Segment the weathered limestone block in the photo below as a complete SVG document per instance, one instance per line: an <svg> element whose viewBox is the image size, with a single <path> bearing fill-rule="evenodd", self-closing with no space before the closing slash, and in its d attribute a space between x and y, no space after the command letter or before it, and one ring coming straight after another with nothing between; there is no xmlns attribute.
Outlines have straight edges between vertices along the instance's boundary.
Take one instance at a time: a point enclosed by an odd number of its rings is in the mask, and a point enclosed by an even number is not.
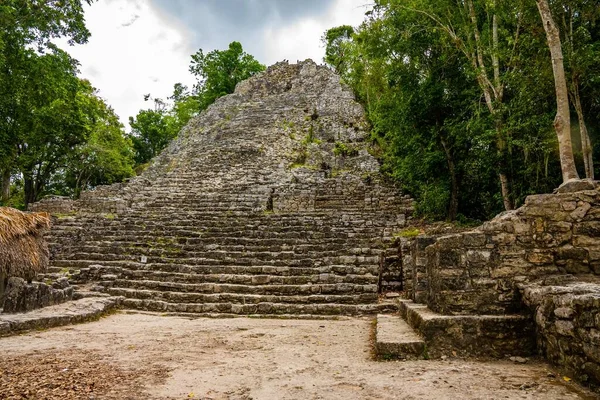
<svg viewBox="0 0 600 400"><path fill-rule="evenodd" d="M412 275L412 292L410 296L411 299L418 303L424 303L427 298L427 293L429 285L428 282L427 273L428 255L424 252L427 247L435 242L435 237L424 236L420 236L414 239L411 250L413 270Z"/></svg>
<svg viewBox="0 0 600 400"><path fill-rule="evenodd" d="M62 278L49 285L37 282L28 283L22 278L9 278L9 282L4 296L3 313L18 313L31 311L40 308L65 302L72 299L73 293L73 289L66 278Z"/></svg>
<svg viewBox="0 0 600 400"><path fill-rule="evenodd" d="M520 301L515 284L539 279L545 276L567 273L577 275L596 274L600 272L600 192L597 182L586 182L572 183L558 190L556 194L533 195L527 198L524 206L517 210L503 213L472 232L440 237L425 250L427 257L424 276L419 279L427 283L428 294L426 299L420 298L435 311L445 313L500 313L518 310ZM497 281L495 296L490 291L491 281ZM448 295L453 290L457 292L457 296ZM564 332L564 324L558 324ZM420 273L418 264L415 273ZM577 192L575 188L585 188Z"/></svg>
<svg viewBox="0 0 600 400"><path fill-rule="evenodd" d="M598 328L600 320L600 279L591 275L577 277L571 276L559 276L528 284L521 285L523 300L535 315L538 348L548 360L564 369L566 374L584 383L594 386L600 385L600 332Z"/></svg>

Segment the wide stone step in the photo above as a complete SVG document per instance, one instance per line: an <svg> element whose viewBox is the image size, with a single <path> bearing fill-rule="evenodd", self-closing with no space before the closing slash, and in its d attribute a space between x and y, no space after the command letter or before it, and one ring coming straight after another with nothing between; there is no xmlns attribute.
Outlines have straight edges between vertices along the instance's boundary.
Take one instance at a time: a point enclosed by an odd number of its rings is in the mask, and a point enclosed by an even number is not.
<svg viewBox="0 0 600 400"><path fill-rule="evenodd" d="M93 243L85 242L76 249L84 253L110 252L114 254L137 254L141 251L147 255L172 255L179 256L183 254L190 258L204 257L216 258L220 255L229 255L233 257L243 255L247 257L256 257L260 258L266 255L281 254L284 258L291 254L290 258L296 255L306 255L317 258L326 257L336 255L377 256L382 252L377 250L368 248L339 248L339 245L331 244L286 244L274 245L264 244L255 246L251 245L231 244L199 243L195 245L171 243L146 243L142 244L132 243L97 242Z"/></svg>
<svg viewBox="0 0 600 400"><path fill-rule="evenodd" d="M208 258L204 257L192 258L181 256L174 254L171 258L167 255L163 256L146 256L141 253L139 255L125 254L119 255L104 253L73 253L62 258L58 261L76 260L89 260L99 264L106 261L141 261L145 256L147 263L174 263L190 265L224 265L257 266L304 267L313 267L321 265L334 264L339 264L363 266L369 269L372 273L377 274L379 269L379 258L375 256L331 256L313 257L306 255L303 257L275 256L248 257L244 256L236 257L229 255L223 255L217 258Z"/></svg>
<svg viewBox="0 0 600 400"><path fill-rule="evenodd" d="M364 243L375 243L384 236L382 232L374 233L351 230L326 231L318 232L286 229L278 231L254 230L249 231L232 229L226 229L219 231L212 230L210 231L197 229L193 231L182 230L164 231L140 231L118 230L105 231L97 229L88 233L84 231L78 234L83 240L98 241L115 241L120 238L148 243L167 241L175 241L179 242L185 240L190 244L212 240L217 242L224 237L234 237L252 239L284 239L291 243L296 240L355 240ZM48 242L55 242L61 236L57 233L48 237ZM60 243L68 243L68 240L64 240Z"/></svg>
<svg viewBox="0 0 600 400"><path fill-rule="evenodd" d="M234 269L228 270L235 273L220 273L216 274L206 273L187 273L165 272L153 270L133 270L121 268L103 267L101 274L115 275L121 279L134 280L147 280L159 282L194 284L203 283L221 283L247 285L262 285L266 284L279 285L337 284L342 283L361 284L377 284L378 276L350 274L326 273L313 269L298 271L285 271L288 275L279 275L279 271L275 271L276 275L272 275L259 271L253 274L246 274L241 267L238 271ZM299 275L289 275L294 273Z"/></svg>
<svg viewBox="0 0 600 400"><path fill-rule="evenodd" d="M86 239L80 246L91 246L102 247L107 246L123 248L152 247L167 247L185 250L196 250L200 249L238 251L244 250L253 251L278 251L301 250L314 251L330 249L340 249L353 254L371 255L380 254L381 250L363 245L360 240L332 239L319 240L301 239L291 241L286 239L270 238L257 239L241 237L199 238L187 238L169 237L160 242L152 242L141 240L137 237L122 236L108 237L104 236L94 240ZM66 238L63 243L49 242L50 247L66 246L69 242Z"/></svg>
<svg viewBox="0 0 600 400"><path fill-rule="evenodd" d="M199 304L181 303L172 303L158 300L126 298L123 302L124 307L135 309L158 312L181 313L187 313L204 315L215 314L251 315L355 315L374 314L378 312L393 311L393 307L389 305L369 304L364 304L354 305L331 303L321 304L299 304L269 303L269 302L254 304L210 303Z"/></svg>
<svg viewBox="0 0 600 400"><path fill-rule="evenodd" d="M347 304L368 304L377 302L377 294L346 295L342 294L334 295L310 294L294 294L284 295L252 293L191 293L130 288L124 287L108 287L105 291L112 295L144 300L156 300L171 303L204 304L215 304L219 303L242 304L277 303L286 304L326 304L330 303Z"/></svg>
<svg viewBox="0 0 600 400"><path fill-rule="evenodd" d="M128 270L143 273L157 271L164 273L175 273L200 275L209 274L236 274L282 276L315 275L327 274L346 275L367 275L376 276L378 270L361 266L337 264L322 265L317 267L311 266L286 266L256 265L252 266L235 264L223 265L193 265L182 263L143 263L136 261L116 260L112 261L84 260L53 260L48 272L60 272L66 270L78 270L100 265L107 273L118 274Z"/></svg>
<svg viewBox="0 0 600 400"><path fill-rule="evenodd" d="M433 312L425 305L402 299L398 301L400 314L405 321L425 340L428 357L435 358L445 356L503 358L507 355L528 357L536 353L535 332L531 315L443 315Z"/></svg>
<svg viewBox="0 0 600 400"><path fill-rule="evenodd" d="M386 215L375 216L371 215L352 215L342 214L342 216L325 218L321 217L309 218L271 218L260 216L249 217L248 213L241 215L229 215L206 213L170 213L161 209L161 213L140 215L122 214L118 216L109 214L104 218L97 218L89 220L72 218L66 219L60 219L55 222L53 229L57 230L72 227L79 227L93 224L95 228L120 227L160 228L171 227L196 227L200 226L229 228L234 227L262 228L279 227L313 229L322 229L352 227L366 229L397 225L399 222L392 219Z"/></svg>
<svg viewBox="0 0 600 400"><path fill-rule="evenodd" d="M89 228L89 234L95 231L110 232L115 232L119 230L126 230L132 233L153 233L160 232L165 233L188 232L213 233L224 233L228 231L235 231L254 232L258 230L274 233L297 232L322 233L336 233L350 231L356 233L372 234L380 231L384 228L392 225L382 223L376 225L372 223L368 224L362 222L340 223L332 223L321 226L317 225L281 223L273 223L265 220L258 223L247 223L224 220L209 221L205 220L199 221L179 221L171 219L162 223L155 221L151 223L147 220L145 224L134 223L130 221L115 221L105 224L55 225L52 231L57 232L68 230L74 230L83 228Z"/></svg>
<svg viewBox="0 0 600 400"><path fill-rule="evenodd" d="M367 293L370 300L377 299L377 282L369 284L352 284L348 283L326 284L288 285L266 284L245 285L241 284L217 283L199 283L195 284L189 283L169 282L145 280L131 280L117 279L104 283L114 288L126 288L140 290L172 292L178 292L183 294L222 293L228 293L266 295L303 295L305 296L319 294L325 295L346 294L361 295Z"/></svg>
<svg viewBox="0 0 600 400"><path fill-rule="evenodd" d="M384 359L396 358L401 359L412 359L427 358L425 342L399 315L392 315L378 314L376 321L376 349L378 356Z"/></svg>

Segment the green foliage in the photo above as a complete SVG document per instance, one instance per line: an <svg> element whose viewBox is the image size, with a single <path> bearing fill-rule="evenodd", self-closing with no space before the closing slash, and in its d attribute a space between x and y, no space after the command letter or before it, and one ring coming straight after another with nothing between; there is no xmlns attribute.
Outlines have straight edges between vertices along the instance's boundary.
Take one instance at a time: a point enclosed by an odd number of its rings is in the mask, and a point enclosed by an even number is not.
<svg viewBox="0 0 600 400"><path fill-rule="evenodd" d="M251 55L244 52L242 46L239 42L231 42L227 50L214 50L205 54L202 49L198 50L196 54L192 55L192 61L190 67L190 72L198 78L198 82L194 89L196 97L198 101L200 110L204 110L218 98L234 92L236 84L257 73L265 70L265 66L261 64Z"/></svg>
<svg viewBox="0 0 600 400"><path fill-rule="evenodd" d="M52 38L65 38L71 43L85 43L90 35L84 24L83 4L90 4L92 0L47 1L6 0L0 3L0 170L2 177L2 203L23 208L47 193L72 194L87 186L114 181L131 175L130 145L124 139L122 128L113 112L96 94L90 83L77 78L77 61L51 43Z"/></svg>
<svg viewBox="0 0 600 400"><path fill-rule="evenodd" d="M378 0L358 30L344 26L328 30L323 38L326 48L326 61L353 89L357 97L365 106L372 128L372 140L380 146L384 170L417 200L417 213L434 219L487 219L504 209L498 176L501 170L510 180L508 197L518 206L528 194L552 191L561 181L556 135L552 126L555 110L554 84L545 35L534 3L472 1L480 42L477 47L468 3L427 0ZM579 80L588 127L594 144L600 124L598 96L600 92L600 72L598 58L600 42L600 29L597 23L600 9L585 1L554 2L555 11L562 21L572 21L574 31L564 47L574 49L566 55L569 67ZM492 102L493 113L485 102L482 79L486 76L499 92ZM498 46L494 45L493 16L498 20ZM338 156L345 153L345 145L336 143L334 150ZM479 55L484 62L485 68L475 67Z"/></svg>
<svg viewBox="0 0 600 400"><path fill-rule="evenodd" d="M75 154L68 163L66 178L69 187L73 189L74 194L78 197L81 191L95 186L120 182L134 175L134 154L132 141L125 135L123 127L114 111L104 101L93 94L93 89L89 85L88 92L91 108L89 114L93 114L91 132L87 141L77 149Z"/></svg>
<svg viewBox="0 0 600 400"><path fill-rule="evenodd" d="M394 235L395 237L408 238L412 238L417 236L421 234L421 230L419 228L413 227L409 227L405 229Z"/></svg>
<svg viewBox="0 0 600 400"><path fill-rule="evenodd" d="M355 156L358 155L358 150L347 144L342 142L335 142L334 149L333 151L336 156L347 157Z"/></svg>
<svg viewBox="0 0 600 400"><path fill-rule="evenodd" d="M316 137L314 132L314 128L312 124L309 127L308 132L303 140L302 140L301 144L304 148L311 144L317 144L317 145L321 144L321 140Z"/></svg>
<svg viewBox="0 0 600 400"><path fill-rule="evenodd" d="M170 126L168 117L163 110L149 110L141 110L135 118L130 117L130 124L132 131L130 136L135 152L135 161L137 165L146 163L158 154L178 133Z"/></svg>
<svg viewBox="0 0 600 400"><path fill-rule="evenodd" d="M348 67L347 62L348 58L348 54L351 50L351 45L350 41L354 32L354 28L345 24L344 26L335 27L326 31L321 40L326 49L326 54L324 58L324 62L335 70L339 74L344 73Z"/></svg>
<svg viewBox="0 0 600 400"><path fill-rule="evenodd" d="M155 109L140 110L135 118L130 116L129 121L132 131L129 136L135 151L135 165L142 165L147 163L164 149L172 139L176 137L181 130L198 112L198 101L189 91L185 85L178 83L174 85L173 93L169 98L173 103L169 105L161 99L153 99ZM150 100L150 95L145 95L145 101Z"/></svg>

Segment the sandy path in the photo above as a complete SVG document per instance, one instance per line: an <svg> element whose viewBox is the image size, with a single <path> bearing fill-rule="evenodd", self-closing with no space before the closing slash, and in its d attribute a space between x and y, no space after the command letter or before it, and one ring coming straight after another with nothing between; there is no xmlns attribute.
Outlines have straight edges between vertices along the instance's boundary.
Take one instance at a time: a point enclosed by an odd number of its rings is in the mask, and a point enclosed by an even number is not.
<svg viewBox="0 0 600 400"><path fill-rule="evenodd" d="M0 359L17 359L24 362L29 358L60 354L72 361L80 358L98 363L98 373L109 379L104 367L117 371L137 370L137 374L124 374L111 383L114 391L75 395L71 398L242 399L529 399L588 399L596 398L572 384L567 384L547 364L531 361L526 364L517 364L507 361L480 362L457 360L436 361L378 362L372 360L370 342L372 325L370 319L352 319L337 321L280 320L274 319L189 319L138 314L117 314L92 323L0 339ZM31 386L44 379L44 369L27 374ZM14 361L0 366L9 370Z"/></svg>

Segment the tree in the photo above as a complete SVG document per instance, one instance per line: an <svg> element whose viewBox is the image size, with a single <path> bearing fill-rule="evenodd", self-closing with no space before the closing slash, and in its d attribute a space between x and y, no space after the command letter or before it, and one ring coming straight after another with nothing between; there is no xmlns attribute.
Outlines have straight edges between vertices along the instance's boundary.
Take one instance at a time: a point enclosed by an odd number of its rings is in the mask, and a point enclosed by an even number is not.
<svg viewBox="0 0 600 400"><path fill-rule="evenodd" d="M130 116L130 124L132 131L129 136L134 148L136 167L148 163L153 157L157 156L191 119L198 114L199 102L197 97L191 94L187 86L176 82L172 95L167 99L171 102L166 102L159 98L152 99L149 94L144 97L146 101L150 100L154 101L154 109L141 110L134 118Z"/></svg>
<svg viewBox="0 0 600 400"><path fill-rule="evenodd" d="M600 45L594 35L597 30L597 22L600 17L600 8L597 3L584 0L569 0L554 3L552 14L556 15L556 20L560 26L561 40L564 52L565 72L567 76L570 100L577 116L586 178L594 179L594 170L592 146L582 98L582 91L589 89L591 82L597 78L600 61Z"/></svg>
<svg viewBox="0 0 600 400"><path fill-rule="evenodd" d="M547 0L536 0L539 11L547 38L548 46L550 50L556 90L556 96L557 110L554 125L558 139L563 182L579 178L575 164L571 140L571 126L569 102L567 83L565 75L562 50L559 31L557 26L552 17L551 11Z"/></svg>
<svg viewBox="0 0 600 400"><path fill-rule="evenodd" d="M324 62L334 69L337 74L342 75L345 73L348 67L346 64L348 57L348 52L351 51L351 39L355 29L347 24L342 26L336 27L327 30L321 39L322 43L325 45L326 53L324 58Z"/></svg>
<svg viewBox="0 0 600 400"><path fill-rule="evenodd" d="M475 2L471 0L456 3L425 0L406 2L391 0L389 4L423 15L432 21L436 28L448 35L450 42L457 47L470 63L472 71L480 88L487 107L494 121L496 132L496 146L499 154L498 159L498 175L501 187L503 201L505 209L510 211L513 207L510 178L508 171L507 158L508 140L507 133L503 128L503 122L502 106L504 99L505 86L502 77L503 70L501 56L505 56L507 60L511 57L511 52L501 48L502 43L517 42L521 25L517 23L512 31L506 28L500 29L499 24L500 18L498 14L502 11L502 5L495 1ZM507 7L518 15L521 11L512 9L516 7L510 3ZM509 40L500 40L501 31L507 34Z"/></svg>
<svg viewBox="0 0 600 400"><path fill-rule="evenodd" d="M19 0L5 0L0 5L0 137L2 145L0 149L0 169L2 177L2 201L6 202L10 193L11 175L18 171L17 159L21 156L20 152L23 148L23 135L27 126L31 126L34 120L40 121L42 114L40 108L34 116L29 106L36 100L30 96L38 96L28 88L33 81L40 83L43 76L35 76L36 73L45 73L47 68L56 67L60 64L67 69L72 61L67 61L64 55L51 45L50 40L54 38L65 37L72 43L85 43L90 35L84 24L83 4L91 4L91 0L47 1ZM59 100L52 105L46 104L46 113L51 106L56 111L60 108ZM31 183L29 183L29 200L31 200ZM49 57L41 58L48 51ZM41 67L45 62L46 68Z"/></svg>
<svg viewBox="0 0 600 400"><path fill-rule="evenodd" d="M551 129L553 93L551 65L539 52L546 46L534 3L473 0L464 2L419 0L379 0L361 25L344 43L342 79L352 87L365 108L373 129L372 136L382 149L383 168L417 199L417 211L422 215L437 218L461 218L461 214L471 218L488 219L506 207L507 199L516 206L529 194L551 191L558 184L559 160L556 156L557 140ZM589 82L586 97L593 86ZM499 171L508 179L503 181Z"/></svg>
<svg viewBox="0 0 600 400"><path fill-rule="evenodd" d="M239 42L231 42L227 50L214 50L206 54L200 49L192 57L192 61L189 69L191 73L197 77L198 82L194 88L195 95L198 99L200 110L204 110L218 98L228 94L233 93L237 84L255 74L265 70L265 66L261 64L251 55L244 52L242 46Z"/></svg>
<svg viewBox="0 0 600 400"><path fill-rule="evenodd" d="M172 108L170 111L170 115L174 118L173 125L173 130L179 132L192 118L198 114L199 104L198 98L189 91L188 87L180 83L176 83L174 86L174 90L172 95L168 99L173 102Z"/></svg>
<svg viewBox="0 0 600 400"><path fill-rule="evenodd" d="M102 99L97 96L96 91L88 82L84 81L85 92L89 98L89 113L91 125L91 132L87 141L78 147L68 162L66 168L65 184L69 192L78 197L82 190L105 184L110 184L121 181L134 175L134 153L132 141L126 135L117 115Z"/></svg>
<svg viewBox="0 0 600 400"><path fill-rule="evenodd" d="M160 99L155 102L155 109L141 110L135 118L130 117L129 121L132 131L129 136L133 144L136 165L141 165L146 163L159 154L162 149L166 147L171 140L176 137L178 131L174 130L167 112L163 103Z"/></svg>
<svg viewBox="0 0 600 400"><path fill-rule="evenodd" d="M26 74L22 77L27 84L22 86L15 109L11 133L11 142L14 147L11 155L12 165L23 175L25 196L25 205L38 200L51 176L58 170L64 167L67 160L74 151L75 147L85 142L90 132L90 125L86 111L88 99L80 81L76 75L76 62L63 51L55 48L49 54L39 55L31 50L24 62Z"/></svg>

